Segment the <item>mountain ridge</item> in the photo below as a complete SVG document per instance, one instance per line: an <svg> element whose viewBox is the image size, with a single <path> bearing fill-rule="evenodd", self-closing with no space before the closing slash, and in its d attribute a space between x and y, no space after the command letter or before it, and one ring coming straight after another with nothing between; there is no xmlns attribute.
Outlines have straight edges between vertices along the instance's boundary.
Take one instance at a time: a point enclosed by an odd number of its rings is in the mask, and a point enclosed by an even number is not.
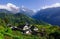
<svg viewBox="0 0 60 39"><path fill-rule="evenodd" d="M38 20L41 20L50 24L55 25L60 25L60 7L54 7L56 8L51 8L43 9L39 11L33 16L32 17Z"/></svg>

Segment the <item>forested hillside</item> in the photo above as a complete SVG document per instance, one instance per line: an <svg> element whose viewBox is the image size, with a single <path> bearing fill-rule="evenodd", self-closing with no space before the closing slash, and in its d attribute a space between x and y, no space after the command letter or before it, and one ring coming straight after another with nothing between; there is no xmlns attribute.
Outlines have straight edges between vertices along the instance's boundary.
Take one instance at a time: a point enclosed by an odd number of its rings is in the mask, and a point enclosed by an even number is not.
<svg viewBox="0 0 60 39"><path fill-rule="evenodd" d="M2 12L4 13L0 13L0 18L5 21L6 24L8 24L8 23L13 25L17 24L17 25L26 23L33 24L42 24L40 22L32 18L25 15L21 13L14 14L12 13L6 13Z"/></svg>
<svg viewBox="0 0 60 39"><path fill-rule="evenodd" d="M35 20L29 17L19 13L18 14L4 13L0 13L0 39L60 39L60 27L59 26L55 26L42 22ZM12 24L10 25L15 26L24 25L26 22L29 23L29 24L34 26L38 28L38 33L34 32L33 34L24 34L19 30L20 31L16 30L12 30L9 26L8 28L7 24ZM35 33L37 34L34 34Z"/></svg>

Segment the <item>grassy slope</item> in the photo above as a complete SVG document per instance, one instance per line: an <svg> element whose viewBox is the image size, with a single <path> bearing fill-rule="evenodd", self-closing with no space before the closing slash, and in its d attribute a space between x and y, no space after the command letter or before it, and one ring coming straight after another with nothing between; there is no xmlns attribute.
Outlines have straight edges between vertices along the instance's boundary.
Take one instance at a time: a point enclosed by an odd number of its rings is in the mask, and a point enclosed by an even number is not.
<svg viewBox="0 0 60 39"><path fill-rule="evenodd" d="M1 25L0 26L0 39L47 39L46 36L41 37L40 35L27 35L23 34L19 31L13 31L9 28L5 27ZM56 26L54 27L50 25L36 25L36 27L38 27L40 33L43 28L44 28L46 32L46 34L49 34L55 32L59 32L60 34L60 27Z"/></svg>
<svg viewBox="0 0 60 39"><path fill-rule="evenodd" d="M17 18L15 17L16 15L14 16L12 15L12 17L10 21L10 17L11 15L10 14L8 16L6 16L7 18L5 20L0 19L0 39L47 39L45 35L42 38L41 35L25 35L21 33L20 31L13 31L10 28L6 26L6 23L11 22L12 24L15 24L12 22L12 19L14 19L14 21L16 21L15 19L19 20L20 19L23 18L24 20L20 22L23 22L27 20L31 23L34 23L35 21L33 21L33 22L31 21L32 19L30 19L30 18L28 19L28 17L27 18L26 17L24 17L24 15L21 16L21 15L18 15L18 17ZM43 32L41 31L43 29L45 30L45 33L47 34L47 36L50 36L48 34L56 32L60 33L60 27L59 26L52 26L53 25L47 24L45 25L45 24L41 24L41 25L34 24L36 27L38 27L39 30L39 32ZM0 18L2 17L3 19L5 16L4 15L3 16L0 14ZM26 18L25 20L24 18ZM22 17L20 18L20 17ZM9 20L8 20L9 19ZM6 20L7 20L7 21ZM29 20L30 20L30 21ZM15 22L16 23L16 22ZM18 24L17 25L18 25ZM52 39L53 39L53 38Z"/></svg>

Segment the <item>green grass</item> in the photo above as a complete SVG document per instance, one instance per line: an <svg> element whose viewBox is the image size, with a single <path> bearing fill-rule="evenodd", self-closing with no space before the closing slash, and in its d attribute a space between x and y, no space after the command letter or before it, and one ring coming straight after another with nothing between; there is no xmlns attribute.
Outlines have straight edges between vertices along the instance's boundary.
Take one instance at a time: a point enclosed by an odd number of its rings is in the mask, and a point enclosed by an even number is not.
<svg viewBox="0 0 60 39"><path fill-rule="evenodd" d="M4 26L0 26L0 39L47 39L46 36L41 37L40 35L29 35L23 34L19 31L14 31L9 28L6 27L6 29ZM46 26L42 25L36 25L36 27L38 27L40 33L43 28L44 28L46 32L46 34L49 34L55 32L59 32L60 34L60 27L58 26L44 25Z"/></svg>

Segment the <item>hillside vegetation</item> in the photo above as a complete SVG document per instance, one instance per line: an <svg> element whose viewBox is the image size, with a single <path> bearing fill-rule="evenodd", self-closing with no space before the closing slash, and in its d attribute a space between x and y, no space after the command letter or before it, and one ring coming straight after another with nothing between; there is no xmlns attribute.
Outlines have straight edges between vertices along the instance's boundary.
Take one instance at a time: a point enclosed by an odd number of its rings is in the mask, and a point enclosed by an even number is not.
<svg viewBox="0 0 60 39"><path fill-rule="evenodd" d="M47 23L44 24L42 21L42 23L38 21L26 16L22 14L17 13L19 14L10 14L0 13L0 39L60 39L60 27L58 26L53 26L49 24L45 24ZM22 25L27 22L31 25L33 25L39 29L38 32L40 32L36 35L34 35L30 34L32 35L23 34L21 31L13 30L9 27L7 27L8 22L10 25L11 23L13 27L14 26Z"/></svg>

